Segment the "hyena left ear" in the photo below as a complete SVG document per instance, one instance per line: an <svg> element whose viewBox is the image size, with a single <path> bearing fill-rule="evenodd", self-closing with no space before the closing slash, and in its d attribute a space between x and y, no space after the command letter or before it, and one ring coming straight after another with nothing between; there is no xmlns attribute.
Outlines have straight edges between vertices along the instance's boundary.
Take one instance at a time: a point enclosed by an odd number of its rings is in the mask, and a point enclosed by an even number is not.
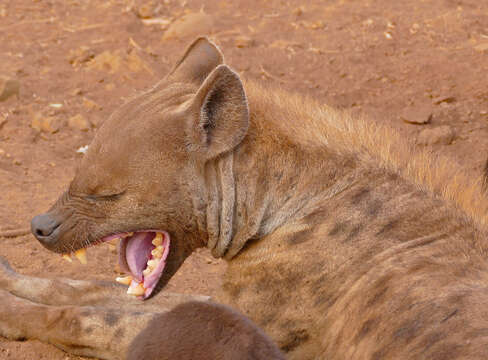
<svg viewBox="0 0 488 360"><path fill-rule="evenodd" d="M189 134L191 147L203 154L208 159L213 158L223 153L231 150L240 143L246 134L249 124L249 112L247 100L243 85L238 75L226 65L219 65L207 77L196 94L191 107L193 114L190 125Z"/></svg>

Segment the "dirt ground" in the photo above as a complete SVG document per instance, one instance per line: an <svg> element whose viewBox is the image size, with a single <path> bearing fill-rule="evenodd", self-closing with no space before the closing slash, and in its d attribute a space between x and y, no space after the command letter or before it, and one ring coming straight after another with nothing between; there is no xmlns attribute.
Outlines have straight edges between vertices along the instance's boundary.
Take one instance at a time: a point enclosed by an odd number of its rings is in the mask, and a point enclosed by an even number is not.
<svg viewBox="0 0 488 360"><path fill-rule="evenodd" d="M207 34L223 49L227 62L245 77L261 79L281 87L313 96L328 104L364 115L368 121L387 122L416 141L449 156L469 173L477 174L488 155L488 2L476 0L414 0L402 1L380 0L319 0L299 1L271 0L208 1L176 0L133 1L127 0L0 0L0 99L0 232L28 229L30 220L34 215L46 211L68 184L82 155L76 150L88 144L99 126L129 95L153 84L165 74L195 35ZM113 279L117 274L115 250L105 244L89 250L89 265L69 264L41 247L30 234L14 237L0 236L0 255L5 256L19 272L46 277L57 277ZM212 294L219 285L219 276L225 265L212 259L207 252L201 251L190 258L168 286L170 291ZM0 338L0 359L80 359L36 341L13 342ZM14 90L20 84L19 94L8 97L9 89L1 89L6 84Z"/></svg>

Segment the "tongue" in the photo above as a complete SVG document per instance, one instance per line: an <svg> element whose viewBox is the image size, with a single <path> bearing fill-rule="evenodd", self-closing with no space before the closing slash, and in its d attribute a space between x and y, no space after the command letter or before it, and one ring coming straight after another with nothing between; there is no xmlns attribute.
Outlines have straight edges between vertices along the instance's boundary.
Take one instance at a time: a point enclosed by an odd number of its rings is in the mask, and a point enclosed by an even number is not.
<svg viewBox="0 0 488 360"><path fill-rule="evenodd" d="M151 252L155 247L151 242L155 234L151 232L141 232L139 233L135 233L128 241L126 249L126 257L127 263L132 274L140 283L143 279L142 274L143 271L146 267L147 262L151 257Z"/></svg>

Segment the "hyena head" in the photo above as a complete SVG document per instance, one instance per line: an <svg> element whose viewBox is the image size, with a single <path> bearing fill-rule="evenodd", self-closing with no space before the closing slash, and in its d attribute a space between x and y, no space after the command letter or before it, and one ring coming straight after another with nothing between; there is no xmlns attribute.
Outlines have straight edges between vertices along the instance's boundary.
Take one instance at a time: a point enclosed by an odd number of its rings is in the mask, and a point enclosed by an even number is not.
<svg viewBox="0 0 488 360"><path fill-rule="evenodd" d="M205 210L208 196L205 186L205 168L208 163L237 146L247 133L249 116L246 96L239 76L224 64L221 52L205 38L198 38L189 48L167 77L150 90L130 100L107 119L97 133L84 156L68 189L47 213L36 216L32 221L32 233L47 249L60 253L74 253L83 260L84 248L97 243L119 238L119 263L130 275L120 281L130 284L129 293L145 298L164 286L194 248L206 245Z"/></svg>

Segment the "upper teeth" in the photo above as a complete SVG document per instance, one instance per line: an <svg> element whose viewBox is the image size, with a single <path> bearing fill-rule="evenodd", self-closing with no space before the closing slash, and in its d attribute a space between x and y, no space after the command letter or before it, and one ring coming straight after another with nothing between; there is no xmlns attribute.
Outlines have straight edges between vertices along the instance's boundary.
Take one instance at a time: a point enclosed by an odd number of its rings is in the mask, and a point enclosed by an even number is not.
<svg viewBox="0 0 488 360"><path fill-rule="evenodd" d="M161 245L159 245L151 251L151 255L154 257L161 258L164 251L164 247Z"/></svg>
<svg viewBox="0 0 488 360"><path fill-rule="evenodd" d="M75 257L83 264L87 264L87 261L86 250L87 249L83 248L76 251L75 252Z"/></svg>
<svg viewBox="0 0 488 360"><path fill-rule="evenodd" d="M72 259L70 254L63 254L62 257L63 259L69 262L72 262Z"/></svg>
<svg viewBox="0 0 488 360"><path fill-rule="evenodd" d="M77 250L74 254L77 259L83 264L87 264L87 260L86 249L84 248ZM62 254L62 258L67 261L70 262L72 262L71 254Z"/></svg>
<svg viewBox="0 0 488 360"><path fill-rule="evenodd" d="M161 245L162 245L162 234L158 232L152 241L152 244L157 247Z"/></svg>

